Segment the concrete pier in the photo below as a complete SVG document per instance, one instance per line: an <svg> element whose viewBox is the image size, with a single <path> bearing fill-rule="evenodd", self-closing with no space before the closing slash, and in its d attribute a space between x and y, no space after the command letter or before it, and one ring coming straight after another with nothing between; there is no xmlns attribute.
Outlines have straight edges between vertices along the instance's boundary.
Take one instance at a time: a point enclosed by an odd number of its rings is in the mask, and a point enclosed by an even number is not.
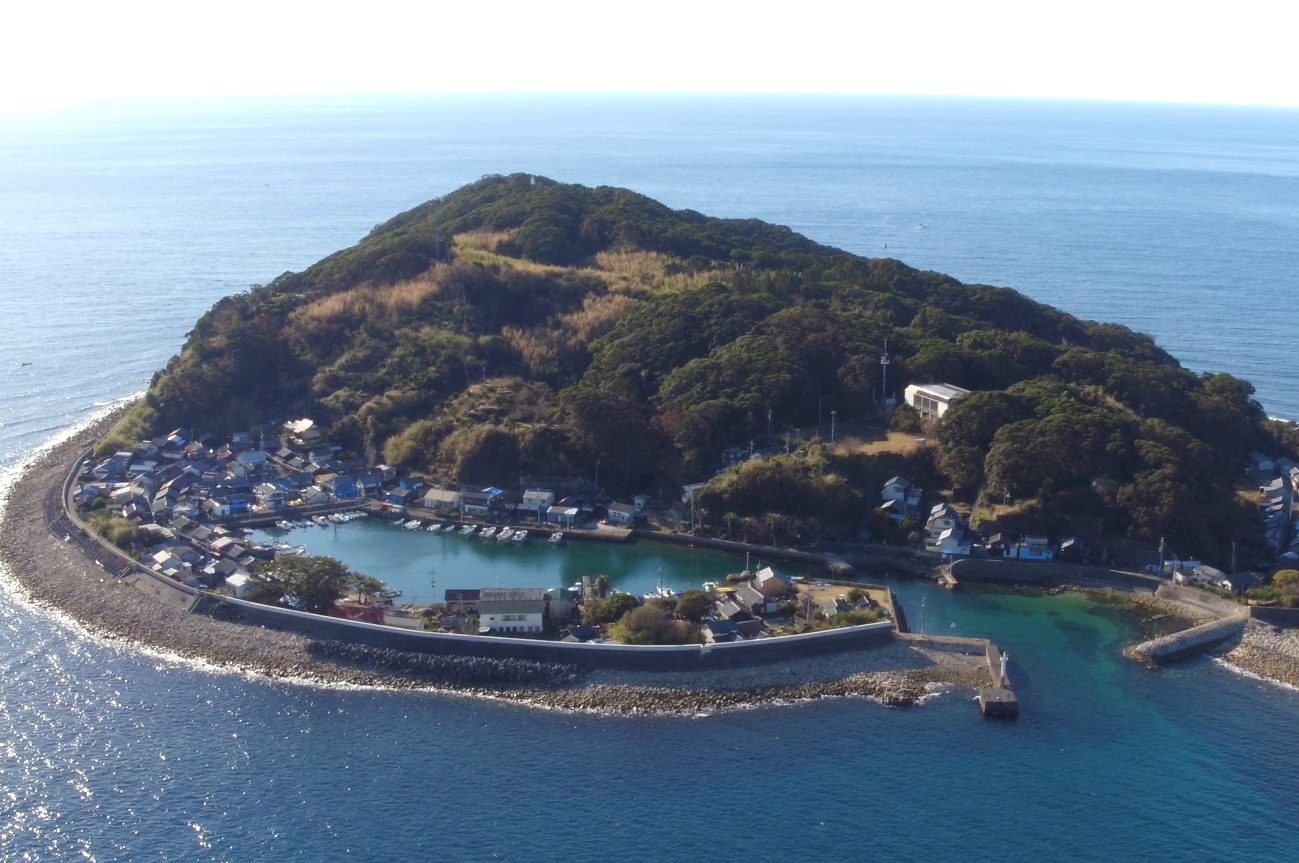
<svg viewBox="0 0 1299 863"><path fill-rule="evenodd" d="M1131 658L1156 664L1165 664L1208 652L1230 640L1239 637L1243 632L1248 616L1242 612L1234 616L1193 627L1186 630L1168 635L1129 648L1124 652Z"/></svg>
<svg viewBox="0 0 1299 863"><path fill-rule="evenodd" d="M1012 718L1018 716L1018 701L1009 677L1004 671L1003 654L993 642L987 642L986 655L993 686L980 688L977 697L983 717Z"/></svg>

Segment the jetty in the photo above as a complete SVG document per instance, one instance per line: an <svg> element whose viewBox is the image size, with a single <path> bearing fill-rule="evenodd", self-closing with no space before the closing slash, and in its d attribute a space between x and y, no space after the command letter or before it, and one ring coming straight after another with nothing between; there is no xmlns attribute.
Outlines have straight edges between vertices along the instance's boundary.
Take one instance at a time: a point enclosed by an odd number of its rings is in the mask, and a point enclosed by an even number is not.
<svg viewBox="0 0 1299 863"><path fill-rule="evenodd" d="M1018 700L1007 672L1008 656L1000 651L996 644L988 642L986 648L986 657L994 686L979 688L977 699L982 715L986 718L1015 718L1018 714Z"/></svg>

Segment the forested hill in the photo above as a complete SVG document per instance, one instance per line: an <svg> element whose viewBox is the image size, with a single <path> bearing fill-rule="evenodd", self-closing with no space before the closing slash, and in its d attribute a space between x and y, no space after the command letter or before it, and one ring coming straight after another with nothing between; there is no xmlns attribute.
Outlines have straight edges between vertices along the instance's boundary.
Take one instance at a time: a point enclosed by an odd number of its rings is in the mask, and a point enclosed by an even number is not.
<svg viewBox="0 0 1299 863"><path fill-rule="evenodd" d="M675 211L626 189L581 187L525 175L488 177L378 225L363 241L299 272L221 301L199 320L182 352L154 379L145 403L123 431L184 426L223 432L306 413L327 426L331 440L359 453L454 480L505 485L521 475L594 475L617 494L711 476L723 449L767 430L809 425L833 408L841 419L870 415L880 394L880 355L888 339L890 395L913 382L948 382L976 391L934 431L940 447L933 461L957 492L972 499L982 490L1031 503L1046 517L1063 510L1102 518L1110 529L1149 539L1165 533L1202 548L1254 529L1231 487L1250 449L1278 450L1248 384L1225 375L1197 376L1183 369L1148 337L1116 325L1085 322L1004 288L963 285L949 277L822 246L781 226ZM877 473L843 450L814 447L769 465L762 492L733 477L728 507L797 510L852 530L870 509Z"/></svg>

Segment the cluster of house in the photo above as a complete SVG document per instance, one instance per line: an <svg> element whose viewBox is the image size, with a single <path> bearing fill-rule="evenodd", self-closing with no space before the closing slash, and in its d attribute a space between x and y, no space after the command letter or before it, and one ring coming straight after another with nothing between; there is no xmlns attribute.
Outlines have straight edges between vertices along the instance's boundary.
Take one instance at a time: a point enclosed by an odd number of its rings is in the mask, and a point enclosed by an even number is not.
<svg viewBox="0 0 1299 863"><path fill-rule="evenodd" d="M614 503L582 478L523 478L519 494L497 488L430 488L421 476L402 476L388 465L368 466L364 459L344 457L340 447L322 442L318 426L309 418L291 420L280 426L277 445L268 446L245 431L233 434L228 441L179 429L158 438L141 441L86 467L74 492L74 501L84 512L104 505L139 528L149 547L141 562L172 578L213 589L225 581L232 591L242 592L259 559L273 558L273 551L245 541L235 524L248 517L277 517L304 507L358 504L375 499L396 510L419 505L441 512L497 520L532 520L572 529L606 510L609 524L631 526L644 517L649 496L639 495L632 504Z"/></svg>
<svg viewBox="0 0 1299 863"><path fill-rule="evenodd" d="M1083 543L1075 538L1066 539L1057 549L1046 536L1038 535L1017 536L1004 532L994 534L985 540L969 531L968 521L949 503L945 501L932 505L925 515L923 544L926 551L953 556L982 556L998 558L1039 561L1057 559L1082 560L1086 553ZM912 517L918 521L921 513L922 490L901 476L894 476L885 483L881 492L882 503L878 509L894 521Z"/></svg>
<svg viewBox="0 0 1299 863"><path fill-rule="evenodd" d="M425 508L439 514L481 518L486 520L518 522L529 521L570 529L586 524L601 511L606 511L606 521L615 526L631 527L645 518L650 499L648 495L637 495L631 504L615 502L585 480L577 477L523 477L520 482L520 492L516 493L494 487L479 490L466 488L428 488L418 502Z"/></svg>
<svg viewBox="0 0 1299 863"><path fill-rule="evenodd" d="M140 563L159 573L191 585L212 589L224 586L241 595L258 563L274 558L274 549L249 541L238 527L218 523L221 518L252 511L260 501L257 489L270 471L268 453L254 447L248 433L237 434L224 444L207 435L193 441L179 429L166 436L136 443L131 449L121 451L85 467L73 492L73 501L83 512L103 505L140 529Z"/></svg>
<svg viewBox="0 0 1299 863"><path fill-rule="evenodd" d="M1292 561L1299 560L1299 523L1294 511L1295 490L1299 485L1299 466L1287 458L1272 459L1261 453L1253 451L1250 455L1250 468L1259 483L1260 500L1259 506L1266 539L1279 557Z"/></svg>
<svg viewBox="0 0 1299 863"><path fill-rule="evenodd" d="M600 629L579 623L581 604L600 595L591 578L586 576L579 584L567 590L532 588L448 589L444 592L445 612L437 623L442 631L503 635L539 636L558 629L564 642L588 642L601 640ZM705 643L724 643L770 636L769 620L780 614L779 604L796 595L793 580L769 566L752 573L741 573L745 578L734 585L707 584L705 589L712 604L711 611L700 626ZM812 611L819 611L829 618L855 607L842 596L819 603ZM879 608L873 600L864 597L858 604L864 607ZM668 594L647 594L645 598L649 600Z"/></svg>

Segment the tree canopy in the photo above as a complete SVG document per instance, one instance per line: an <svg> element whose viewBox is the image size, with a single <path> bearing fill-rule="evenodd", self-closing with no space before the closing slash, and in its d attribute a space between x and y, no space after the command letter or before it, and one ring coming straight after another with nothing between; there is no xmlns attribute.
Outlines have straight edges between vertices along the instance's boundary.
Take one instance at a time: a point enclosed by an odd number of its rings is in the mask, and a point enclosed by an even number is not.
<svg viewBox="0 0 1299 863"><path fill-rule="evenodd" d="M279 604L289 600L304 611L320 614L327 613L351 586L376 591L382 586L376 579L356 573L336 559L325 556L292 556L277 558L271 565L261 567L246 596L253 601L269 604Z"/></svg>

